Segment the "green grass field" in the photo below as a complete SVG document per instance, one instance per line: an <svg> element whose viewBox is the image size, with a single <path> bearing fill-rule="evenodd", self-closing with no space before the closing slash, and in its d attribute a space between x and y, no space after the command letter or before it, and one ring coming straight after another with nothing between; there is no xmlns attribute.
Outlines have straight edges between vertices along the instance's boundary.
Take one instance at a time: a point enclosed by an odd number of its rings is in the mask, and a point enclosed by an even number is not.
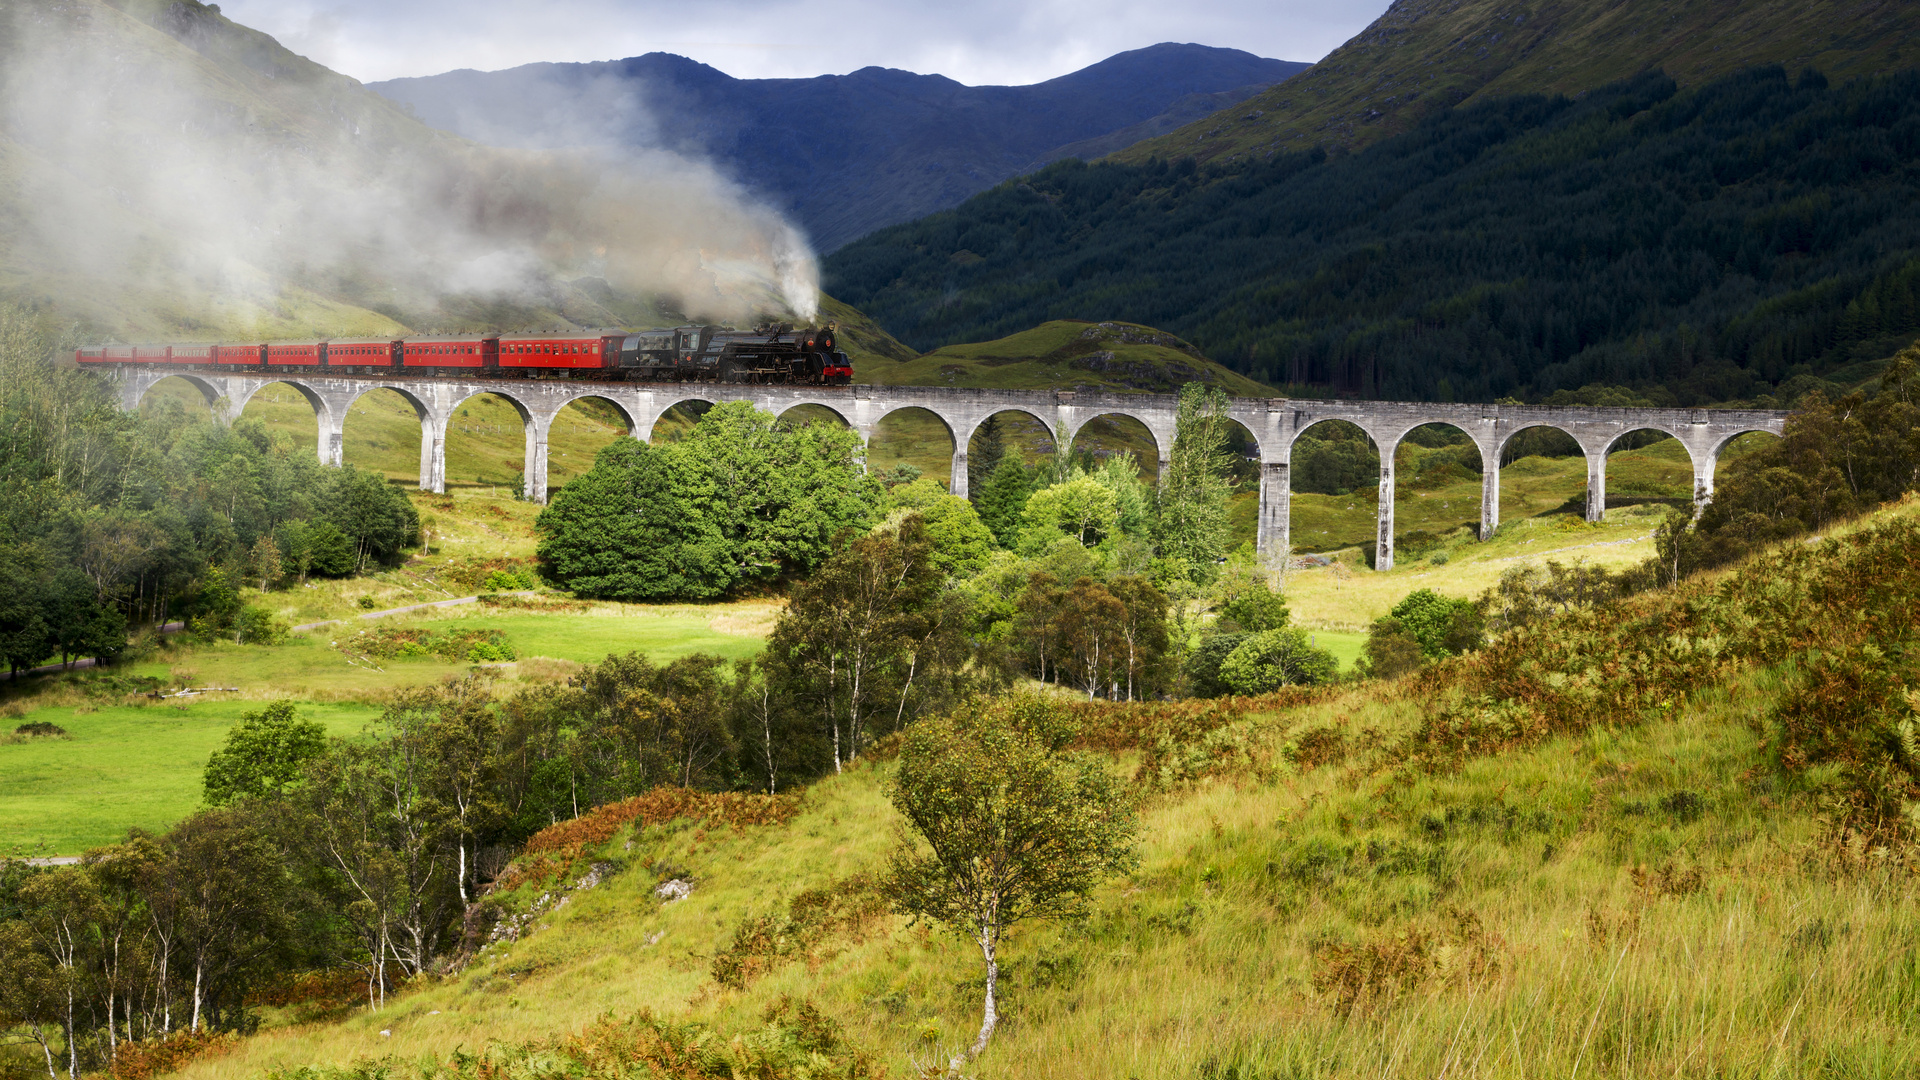
<svg viewBox="0 0 1920 1080"><path fill-rule="evenodd" d="M639 651L662 663L699 651L737 660L759 653L776 611L769 603L702 606L601 605L586 614L502 613L474 605L321 628L269 648L224 643L164 644L154 656L107 672L77 672L9 687L8 724L52 721L74 737L0 743L0 854L45 845L54 854L74 854L122 835L129 826L162 830L198 806L201 770L235 719L271 699L292 698L336 735L350 735L378 716L380 698L394 689L437 682L469 671L471 666L433 659L372 661L332 646L377 625L499 630L521 659L482 669L508 684L558 680L611 654ZM129 677L155 680L160 686L234 687L198 697L154 702L87 690Z"/></svg>
<svg viewBox="0 0 1920 1080"><path fill-rule="evenodd" d="M260 709L261 701L210 694L203 697L141 704L79 705L32 710L27 719L52 722L67 730L71 738L38 738L0 745L0 855L16 852L72 855L125 836L130 826L160 832L191 812L200 802L200 778L209 756L223 743L227 731L243 713ZM363 703L300 704L299 714L322 722L333 736L352 736L378 717L379 709Z"/></svg>

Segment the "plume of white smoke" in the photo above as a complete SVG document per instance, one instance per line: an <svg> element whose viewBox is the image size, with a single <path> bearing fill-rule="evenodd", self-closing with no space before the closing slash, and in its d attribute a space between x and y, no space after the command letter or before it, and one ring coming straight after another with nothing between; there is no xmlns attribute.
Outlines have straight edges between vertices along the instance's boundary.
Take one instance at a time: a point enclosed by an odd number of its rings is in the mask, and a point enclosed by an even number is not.
<svg viewBox="0 0 1920 1080"><path fill-rule="evenodd" d="M805 320L814 316L818 280L813 254L797 230L704 164L671 154L496 150L434 132L350 80L300 59L188 0L165 10L156 29L98 0L0 0L0 166L15 172L24 216L11 236L0 236L0 255L12 268L97 297L143 297L149 307L200 295L256 310L280 326L301 324L300 296L402 314L439 311L450 298L560 311L579 298L567 283L600 277L621 293L657 295L690 315L733 320L783 310ZM193 323L190 302L177 301L179 322Z"/></svg>

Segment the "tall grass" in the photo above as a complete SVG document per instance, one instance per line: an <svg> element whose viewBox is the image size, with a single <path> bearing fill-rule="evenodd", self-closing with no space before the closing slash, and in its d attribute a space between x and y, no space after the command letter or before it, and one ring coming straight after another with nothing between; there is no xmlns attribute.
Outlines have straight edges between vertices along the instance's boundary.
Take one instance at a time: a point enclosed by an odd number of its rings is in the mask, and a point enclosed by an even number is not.
<svg viewBox="0 0 1920 1080"><path fill-rule="evenodd" d="M1107 753L1141 798L1140 870L1103 888L1086 920L1024 929L1004 950L1002 1021L993 1046L968 1071L995 1077L1722 1077L1907 1077L1920 1075L1920 943L1914 850L1901 825L1862 829L1859 796L1903 759L1879 733L1899 703L1820 694L1811 673L1870 661L1855 645L1877 643L1882 666L1907 679L1918 539L1910 504L1841 539L1790 547L1691 586L1532 630L1406 681L1201 704L1085 706L1082 745ZM807 1000L896 1075L941 1068L978 1025L979 958L966 942L893 917L802 920L802 908L849 903L893 841L881 759L814 787L788 822L735 828L678 818L618 829L580 859L604 864L592 889L568 873L496 898L529 918L530 934L483 950L466 969L416 986L388 1011L329 1025L271 1030L184 1075L241 1078L296 1064L448 1054L493 1038L527 1043L583 1029L607 1010L706 1024L723 1039L754 1030L780 1000ZM1840 702L1817 745L1795 701ZM691 898L669 903L651 891L668 874L695 883ZM752 974L715 981L715 957L750 954ZM1781 754L1786 736L1809 748L1803 760Z"/></svg>

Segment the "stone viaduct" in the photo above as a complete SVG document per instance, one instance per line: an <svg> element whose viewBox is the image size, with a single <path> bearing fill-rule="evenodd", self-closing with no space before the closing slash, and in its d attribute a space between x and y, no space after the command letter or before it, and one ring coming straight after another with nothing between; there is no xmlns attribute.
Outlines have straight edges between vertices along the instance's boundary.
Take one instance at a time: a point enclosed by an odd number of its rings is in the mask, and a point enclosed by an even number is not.
<svg viewBox="0 0 1920 1080"><path fill-rule="evenodd" d="M557 414L570 403L592 397L609 402L623 414L634 437L648 439L658 418L676 403L744 400L776 414L809 403L830 409L869 441L882 417L899 409L921 408L943 420L954 445L950 491L967 494L967 446L978 425L1001 412L1023 413L1072 439L1088 421L1107 414L1133 418L1153 436L1163 471L1174 439L1177 396L1168 394L980 390L903 386L766 386L702 383L637 383L544 379L470 379L428 376L346 377L272 373L238 374L152 366L118 368L122 407L132 410L154 384L169 376L182 377L228 418L236 417L260 388L284 382L306 397L318 419L320 461L341 464L345 418L354 400L373 389L393 389L411 404L422 424L420 488L444 493L445 449L449 420L461 404L480 394L497 394L515 405L525 425L527 494L537 502L547 500L548 432ZM1501 451L1516 433L1536 426L1556 428L1576 439L1588 461L1588 517L1596 520L1604 509L1606 451L1623 435L1647 428L1678 438L1692 460L1696 504L1711 498L1716 457L1731 439L1750 431L1782 434L1786 411L1562 407L1264 398L1231 398L1230 416L1248 431L1258 447L1261 480L1257 547L1269 558L1285 554L1289 544L1289 466L1293 442L1312 425L1338 419L1357 425L1378 446L1381 464L1376 569L1393 566L1394 451L1409 432L1425 424L1448 423L1472 437L1483 459L1480 535L1490 537L1498 524Z"/></svg>

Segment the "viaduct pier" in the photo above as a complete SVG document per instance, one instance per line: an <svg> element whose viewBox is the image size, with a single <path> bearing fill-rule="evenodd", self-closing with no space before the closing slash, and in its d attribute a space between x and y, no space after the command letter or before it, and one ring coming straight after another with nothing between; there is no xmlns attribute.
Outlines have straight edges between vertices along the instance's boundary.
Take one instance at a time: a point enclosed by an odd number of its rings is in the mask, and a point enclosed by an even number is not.
<svg viewBox="0 0 1920 1080"><path fill-rule="evenodd" d="M302 394L317 414L319 459L328 465L342 463L345 419L354 400L375 389L390 389L409 402L421 422L420 488L445 491L445 449L449 420L464 402L481 394L496 394L515 406L524 424L528 497L547 501L548 431L559 412L573 402L597 397L623 414L633 438L648 439L659 416L678 403L745 401L777 415L802 404L826 407L869 441L882 418L900 409L923 409L942 420L954 442L950 492L967 495L967 450L971 436L986 418L1003 412L1023 413L1071 440L1087 422L1102 416L1131 417L1151 433L1163 472L1174 441L1177 395L1073 391L1006 391L904 386L770 386L705 383L638 383L543 379L470 379L427 376L349 377L288 373L232 374L153 366L119 368L121 405L134 410L154 384L170 376L190 382L224 418L236 417L259 389L283 382ZM1480 535L1488 539L1498 525L1501 455L1513 435L1535 426L1559 429L1579 443L1588 464L1588 517L1595 520L1604 511L1607 451L1625 434L1642 430L1660 431L1679 440L1691 457L1695 503L1710 500L1717 456L1733 438L1751 431L1783 434L1786 411L1570 407L1233 397L1228 415L1248 431L1258 449L1260 496L1257 547L1269 559L1289 551L1290 458L1295 440L1313 425L1332 420L1351 422L1371 438L1381 454L1376 569L1393 566L1394 452L1410 431L1427 424L1450 424L1470 436L1483 458Z"/></svg>

